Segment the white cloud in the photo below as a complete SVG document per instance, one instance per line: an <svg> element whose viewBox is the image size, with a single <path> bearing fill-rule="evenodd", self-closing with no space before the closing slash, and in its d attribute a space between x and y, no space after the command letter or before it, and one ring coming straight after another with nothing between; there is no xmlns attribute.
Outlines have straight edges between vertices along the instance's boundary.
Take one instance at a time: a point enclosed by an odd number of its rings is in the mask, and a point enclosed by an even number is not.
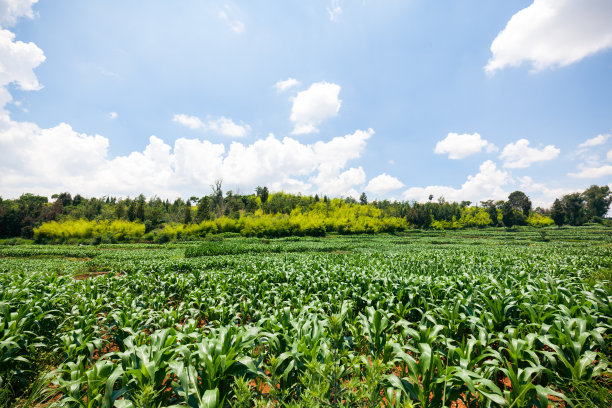
<svg viewBox="0 0 612 408"><path fill-rule="evenodd" d="M525 62L532 64L534 70L538 71L549 67L566 66L612 46L612 2L608 0L535 0L531 5L515 14L491 44L492 56L484 69L490 73L509 66L518 66Z"/></svg>
<svg viewBox="0 0 612 408"><path fill-rule="evenodd" d="M172 120L182 125L194 130L203 129L207 126L198 117L182 114L175 114Z"/></svg>
<svg viewBox="0 0 612 408"><path fill-rule="evenodd" d="M274 85L278 92L283 92L292 87L299 85L300 83L299 81L293 78L289 78L286 80L282 80L275 83L275 85Z"/></svg>
<svg viewBox="0 0 612 408"><path fill-rule="evenodd" d="M327 11L329 15L331 21L336 22L337 22L339 18L342 13L342 8L340 0L331 0L330 4L327 8Z"/></svg>
<svg viewBox="0 0 612 408"><path fill-rule="evenodd" d="M14 191L18 189L29 189L37 191L47 191L50 186L60 184L73 191L79 190L82 185L87 184L89 175L94 171L101 169L105 162L105 158L108 146L108 140L102 136L96 135L91 136L75 132L68 124L62 123L52 128L42 129L34 124L25 122L5 122L6 129L0 132L0 184L5 189Z"/></svg>
<svg viewBox="0 0 612 408"><path fill-rule="evenodd" d="M41 87L33 70L45 60L45 57L42 50L33 43L25 43L21 41L15 41L15 34L7 30L0 30L0 87L4 87L10 83L15 83L23 90L39 90Z"/></svg>
<svg viewBox="0 0 612 408"><path fill-rule="evenodd" d="M32 8L33 4L37 3L38 0L0 0L0 26L7 27L15 25L19 17L33 18L34 14Z"/></svg>
<svg viewBox="0 0 612 408"><path fill-rule="evenodd" d="M300 92L294 97L290 119L294 124L294 129L291 134L306 134L318 132L317 126L326 119L337 116L342 102L338 97L341 87L336 84L324 82L313 83L307 90Z"/></svg>
<svg viewBox="0 0 612 408"><path fill-rule="evenodd" d="M235 123L230 119L223 117L219 118L208 122L207 127L212 131L231 137L244 137L250 130L250 125L239 125Z"/></svg>
<svg viewBox="0 0 612 408"><path fill-rule="evenodd" d="M355 168L351 168L334 176L330 176L329 174L320 173L309 181L316 182L317 191L336 196L351 197L356 198L359 194L354 186L362 184L366 181L366 176L365 172L361 166Z"/></svg>
<svg viewBox="0 0 612 408"><path fill-rule="evenodd" d="M222 116L216 119L212 119L204 123L199 117L182 114L175 114L172 120L189 128L194 130L211 131L230 137L245 137L250 131L250 126L245 124L240 125L233 122L233 120Z"/></svg>
<svg viewBox="0 0 612 408"><path fill-rule="evenodd" d="M496 164L490 160L486 160L479 168L479 172L475 176L470 175L460 188L455 188L447 186L434 185L425 187L413 187L406 190L402 195L405 200L415 200L421 202L426 202L430 194L433 194L435 198L443 197L448 201L454 201L459 202L465 200L469 200L475 203L479 201L490 199L496 200L505 198L508 194L502 187L511 182L510 173L496 168Z"/></svg>
<svg viewBox="0 0 612 408"><path fill-rule="evenodd" d="M610 134L601 134L589 139L588 139L577 147L582 148L586 148L601 145L605 143L612 135Z"/></svg>
<svg viewBox="0 0 612 408"><path fill-rule="evenodd" d="M519 177L520 189L529 196L535 208L536 207L549 208L553 204L554 200L568 194L575 192L577 189L559 188L550 188L544 184L534 182L530 176Z"/></svg>
<svg viewBox="0 0 612 408"><path fill-rule="evenodd" d="M612 176L612 165L591 166L587 166L581 165L583 166L579 166L579 172L575 173L568 173L569 177L580 178L598 178L606 176ZM608 159L610 159L610 152L608 152Z"/></svg>
<svg viewBox="0 0 612 408"><path fill-rule="evenodd" d="M612 149L609 151L608 152L606 157L608 161L612 161Z"/></svg>
<svg viewBox="0 0 612 408"><path fill-rule="evenodd" d="M112 120L116 119L118 116L117 112L110 112L109 114L109 118Z"/></svg>
<svg viewBox="0 0 612 408"><path fill-rule="evenodd" d="M461 159L473 154L477 153L485 149L488 153L499 150L496 146L486 140L482 139L478 133L470 134L466 134L448 133L447 137L436 144L434 151L437 154L448 154L449 159Z"/></svg>
<svg viewBox="0 0 612 408"><path fill-rule="evenodd" d="M179 138L172 146L155 136L150 136L149 143L143 151L113 158L107 156L109 140L99 135L91 136L77 133L66 123L50 129L41 129L34 124L25 122L11 122L8 129L0 132L0 193L16 196L28 190L48 194L59 191L70 191L94 195L133 195L141 192L167 197L209 190L209 185L219 178L223 178L226 188L250 191L257 185L268 185L272 189L306 193L316 191L331 195L351 193L353 187L365 181L365 173L362 168L346 168L349 161L360 157L373 130L360 131L325 142L321 141L311 144L303 144L289 137L280 140L272 135L248 145L232 141L229 147L204 140Z"/></svg>
<svg viewBox="0 0 612 408"><path fill-rule="evenodd" d="M326 141L303 144L289 136L279 140L272 134L251 144L232 142L229 146L204 140L180 138L171 145L152 135L144 150L113 158L108 156L109 140L103 136L78 133L65 123L45 130L33 123L12 121L5 107L12 99L6 85L13 83L25 90L39 90L40 86L33 71L44 59L42 51L33 43L14 42L15 35L9 31L0 30L0 195L17 196L28 191L49 195L60 190L89 195L134 195L140 193L170 198L183 195L209 191L209 184L222 177L226 189L250 191L257 185L268 185L273 189L307 193L314 191L332 195L343 194L354 195L356 186L365 183L366 177L363 167L347 167L350 161L361 157L368 140L374 133L372 129L362 130ZM338 85L319 83L297 96L294 102L294 118L297 126L317 125L323 120L336 114L340 106ZM194 116L176 114L173 120L193 129L213 131L234 137L244 136L250 129L248 125L237 124L225 117L214 118L204 121Z"/></svg>
<svg viewBox="0 0 612 408"><path fill-rule="evenodd" d="M373 193L376 195L384 195L391 191L397 190L405 186L399 179L398 179L385 173L383 173L371 179L365 188L365 192L366 191Z"/></svg>
<svg viewBox="0 0 612 408"><path fill-rule="evenodd" d="M304 192L316 191L331 195L355 193L355 186L365 183L366 175L362 167L347 167L349 162L362 156L368 139L375 133L370 129L310 144L303 144L289 136L279 140L272 134L249 145L233 141L228 147L205 140L178 138L172 146L156 136L151 136L144 150L112 158L108 157L109 140L103 136L80 134L64 123L48 129L42 129L33 123L12 121L4 107L12 98L5 86L15 82L20 88L33 90L41 88L32 70L44 60L43 52L35 45L15 42L13 33L1 29L0 36L1 73L0 78L0 175L0 194L15 196L27 191L48 194L59 191L70 191L90 195L133 195L139 193L171 197L209 190L209 184L222 177L226 188L251 190L257 185L268 185L273 189ZM296 125L315 124L330 116L329 109L308 108L309 103L329 104L330 93L337 114L340 103L337 99L339 85L321 83L314 85L294 102ZM173 120L193 129L213 131L233 137L244 136L250 128L223 117L203 121L195 116L176 114Z"/></svg>
<svg viewBox="0 0 612 408"><path fill-rule="evenodd" d="M235 17L236 11L228 5L225 5L224 9L219 11L218 17L225 22L228 27L237 34L242 34L245 30L245 25L242 21Z"/></svg>
<svg viewBox="0 0 612 408"><path fill-rule="evenodd" d="M6 87L10 84L16 84L21 90L36 90L41 88L41 87L33 70L46 59L42 51L33 43L26 43L19 41L14 42L15 36L11 31L0 29L0 131L6 128L10 120L8 111L4 109L6 105L12 101L12 97Z"/></svg>
<svg viewBox="0 0 612 408"><path fill-rule="evenodd" d="M521 139L514 143L511 143L505 146L500 156L501 159L504 160L504 167L509 168L525 168L536 162L547 161L556 158L561 150L552 145L548 145L541 149L529 147L530 142L526 139Z"/></svg>

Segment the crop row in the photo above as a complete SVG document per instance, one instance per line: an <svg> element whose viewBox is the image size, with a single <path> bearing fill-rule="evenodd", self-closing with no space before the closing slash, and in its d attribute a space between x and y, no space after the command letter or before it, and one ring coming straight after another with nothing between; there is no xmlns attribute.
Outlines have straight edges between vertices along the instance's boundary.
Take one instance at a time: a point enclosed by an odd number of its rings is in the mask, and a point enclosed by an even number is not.
<svg viewBox="0 0 612 408"><path fill-rule="evenodd" d="M200 245L175 245L155 250L137 247L95 252L79 261L60 257L33 259L6 258L0 261L0 385L8 399L23 392L39 370L44 356L58 358L50 376L58 405L91 407L216 406L380 406L442 407L460 399L465 406L542 406L560 401L572 405L572 384L605 381L609 372L612 296L609 284L591 278L612 266L609 246L574 247L552 243L538 246L401 244L399 237L385 237L335 253L348 242L283 242L295 246L330 247L330 251L270 253L244 250L242 255L183 258L182 253ZM88 269L100 275L94 278L74 279ZM260 247L246 241L244 248Z"/></svg>

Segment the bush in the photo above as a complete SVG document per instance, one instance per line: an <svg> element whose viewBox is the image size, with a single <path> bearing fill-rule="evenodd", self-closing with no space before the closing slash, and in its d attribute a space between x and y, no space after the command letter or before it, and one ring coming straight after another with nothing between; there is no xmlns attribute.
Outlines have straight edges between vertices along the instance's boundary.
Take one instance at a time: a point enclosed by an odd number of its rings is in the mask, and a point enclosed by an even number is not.
<svg viewBox="0 0 612 408"><path fill-rule="evenodd" d="M170 241L171 239L170 235L166 233L158 233L154 238L154 243L159 244L164 244Z"/></svg>
<svg viewBox="0 0 612 408"><path fill-rule="evenodd" d="M539 228L554 225L554 222L552 218L542 215L538 213L532 213L526 220L527 224L533 227Z"/></svg>

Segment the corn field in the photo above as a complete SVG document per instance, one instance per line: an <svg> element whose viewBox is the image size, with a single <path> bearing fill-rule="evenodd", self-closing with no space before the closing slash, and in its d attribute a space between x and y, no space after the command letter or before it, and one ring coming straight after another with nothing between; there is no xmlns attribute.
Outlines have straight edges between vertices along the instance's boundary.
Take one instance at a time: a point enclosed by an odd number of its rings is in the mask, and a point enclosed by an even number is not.
<svg viewBox="0 0 612 408"><path fill-rule="evenodd" d="M531 229L514 233L478 231L266 240L234 238L209 242L189 242L163 245L83 246L17 246L0 248L0 403L5 406L118 407L483 407L610 406L612 336L612 234L608 229L578 228L562 230L549 229L545 235Z"/></svg>

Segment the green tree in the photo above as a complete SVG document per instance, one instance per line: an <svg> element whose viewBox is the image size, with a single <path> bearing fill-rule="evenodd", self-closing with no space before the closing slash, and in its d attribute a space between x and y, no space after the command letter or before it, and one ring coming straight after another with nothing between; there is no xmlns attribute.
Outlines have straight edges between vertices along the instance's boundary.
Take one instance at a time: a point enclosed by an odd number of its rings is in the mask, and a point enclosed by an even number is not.
<svg viewBox="0 0 612 408"><path fill-rule="evenodd" d="M585 222L586 218L585 213L584 200L583 196L579 193L574 193L566 195L562 198L563 205L565 212L566 219L569 224L575 226L581 225Z"/></svg>
<svg viewBox="0 0 612 408"><path fill-rule="evenodd" d="M367 196L365 192L362 192L362 193L359 200L361 205L367 205L368 203L368 201Z"/></svg>
<svg viewBox="0 0 612 408"><path fill-rule="evenodd" d="M195 222L199 224L203 221L210 219L211 209L211 198L208 196L204 196L199 199L195 218Z"/></svg>
<svg viewBox="0 0 612 408"><path fill-rule="evenodd" d="M497 226L498 224L497 208L496 203L492 200L488 200L486 201L481 201L481 206L486 210L488 214L492 224L490 225L494 226Z"/></svg>
<svg viewBox="0 0 612 408"><path fill-rule="evenodd" d="M612 193L608 186L602 186L592 185L582 193L583 198L586 206L586 216L591 220L596 217L604 217L608 211L612 202Z"/></svg>
<svg viewBox="0 0 612 408"><path fill-rule="evenodd" d="M516 226L520 222L522 217L522 213L515 209L510 201L506 201L503 205L501 209L502 213L502 221L504 225L508 228L512 228Z"/></svg>
<svg viewBox="0 0 612 408"><path fill-rule="evenodd" d="M127 212L127 217L129 221L134 221L136 218L136 201L127 199L128 202L129 200L129 204Z"/></svg>
<svg viewBox="0 0 612 408"><path fill-rule="evenodd" d="M522 212L523 217L528 217L532 207L532 204L527 195L521 191L518 190L511 193L508 197L508 201L513 208Z"/></svg>
<svg viewBox="0 0 612 408"><path fill-rule="evenodd" d="M191 209L191 204L190 200L188 200L185 205L184 212L183 223L185 224L189 224L192 222Z"/></svg>
<svg viewBox="0 0 612 408"><path fill-rule="evenodd" d="M138 221L144 222L145 220L145 205L146 203L145 198L143 194L140 194L137 199L136 202L135 219L140 220Z"/></svg>
<svg viewBox="0 0 612 408"><path fill-rule="evenodd" d="M559 228L564 224L565 218L565 211L563 205L559 199L556 199L553 204L550 215L553 220L555 223Z"/></svg>
<svg viewBox="0 0 612 408"><path fill-rule="evenodd" d="M267 203L269 196L269 192L268 188L264 186L265 187L258 186L256 189L256 194L260 199L262 204L262 208L263 208L265 212L266 205L265 204Z"/></svg>
<svg viewBox="0 0 612 408"><path fill-rule="evenodd" d="M221 217L224 213L225 208L224 207L225 205L223 197L222 184L223 179L217 179L214 184L210 186L212 190L212 205L213 211L217 212L217 217Z"/></svg>
<svg viewBox="0 0 612 408"><path fill-rule="evenodd" d="M115 206L114 212L116 219L121 219L125 218L126 214L125 206L123 202L121 201L120 201L116 203Z"/></svg>

